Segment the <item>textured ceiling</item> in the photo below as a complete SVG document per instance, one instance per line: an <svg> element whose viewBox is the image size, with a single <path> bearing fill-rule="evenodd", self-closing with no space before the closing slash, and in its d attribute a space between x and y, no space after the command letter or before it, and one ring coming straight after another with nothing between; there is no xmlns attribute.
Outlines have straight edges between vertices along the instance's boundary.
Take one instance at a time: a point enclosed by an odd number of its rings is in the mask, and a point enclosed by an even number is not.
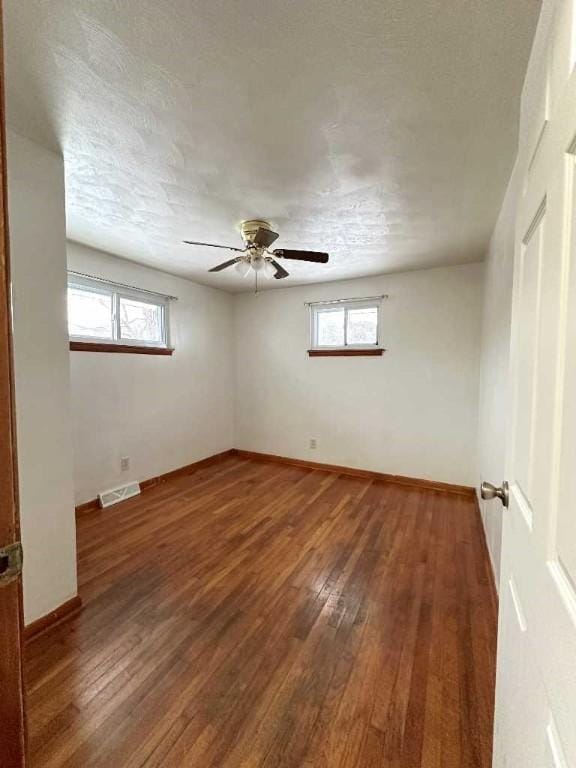
<svg viewBox="0 0 576 768"><path fill-rule="evenodd" d="M68 231L71 239L227 290L249 289L250 284L231 271L209 275L206 268L225 259L225 252L181 245L184 237L240 245L236 224L243 218L268 218L281 234L276 246L328 250L332 256L327 266L285 262L293 275L275 286L346 278L402 269L469 262L483 258L515 153L520 92L540 2L535 0L161 0L5 0L8 122L15 129L44 145L63 150L66 170Z"/></svg>

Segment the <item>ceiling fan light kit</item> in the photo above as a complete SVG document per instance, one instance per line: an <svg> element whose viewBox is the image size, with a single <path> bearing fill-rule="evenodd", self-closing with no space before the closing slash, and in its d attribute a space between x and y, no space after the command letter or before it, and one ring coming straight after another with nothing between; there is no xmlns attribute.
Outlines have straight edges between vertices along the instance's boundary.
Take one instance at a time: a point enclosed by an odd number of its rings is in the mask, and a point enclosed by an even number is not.
<svg viewBox="0 0 576 768"><path fill-rule="evenodd" d="M221 271L231 266L243 277L247 275L251 269L254 271L256 292L258 285L257 281L258 273L262 272L267 278L283 279L290 274L278 263L277 258L289 259L317 263L328 263L329 254L323 252L277 249L270 252L269 248L280 235L273 231L269 222L262 220L245 220L240 223L240 232L245 244L243 249L232 246L185 240L186 244L220 248L231 250L241 254L235 258L219 264L209 270L211 272Z"/></svg>
<svg viewBox="0 0 576 768"><path fill-rule="evenodd" d="M235 268L236 272L242 277L246 276L250 270L251 266L247 260L243 258L238 258L236 261Z"/></svg>

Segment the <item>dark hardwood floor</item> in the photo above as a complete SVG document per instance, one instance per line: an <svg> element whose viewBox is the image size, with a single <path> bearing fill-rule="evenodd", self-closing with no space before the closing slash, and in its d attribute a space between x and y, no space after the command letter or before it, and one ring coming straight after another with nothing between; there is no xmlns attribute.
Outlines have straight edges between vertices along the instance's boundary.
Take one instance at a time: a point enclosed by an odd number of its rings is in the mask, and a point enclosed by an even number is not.
<svg viewBox="0 0 576 768"><path fill-rule="evenodd" d="M78 531L79 582L85 608L81 615L29 644L27 664L31 766L130 768L160 766L208 768L486 768L490 767L496 627L495 601L474 500L462 495L396 486L383 482L233 457L151 489L137 499L80 517Z"/></svg>

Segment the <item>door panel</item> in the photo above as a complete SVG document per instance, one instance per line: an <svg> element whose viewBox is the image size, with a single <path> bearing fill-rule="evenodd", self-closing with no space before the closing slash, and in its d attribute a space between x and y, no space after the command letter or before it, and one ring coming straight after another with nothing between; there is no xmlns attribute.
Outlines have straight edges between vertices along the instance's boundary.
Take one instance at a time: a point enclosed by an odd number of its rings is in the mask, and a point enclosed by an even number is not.
<svg viewBox="0 0 576 768"><path fill-rule="evenodd" d="M571 2L564 2L559 4L555 10L549 45L548 97L550 111L554 111L558 103L574 62L574 23L573 8Z"/></svg>
<svg viewBox="0 0 576 768"><path fill-rule="evenodd" d="M576 348L572 343L576 336L576 270L573 265L576 265L576 199L574 193L574 176L576 169L576 159L573 154L568 153L567 204L567 226L571 232L570 253L569 261L571 268L568 280L567 329L564 352L565 358L565 392L562 413L562 427L559 474L558 524L554 536L553 559L558 559L572 585L576 585L576 538L572 535L575 523L576 497L576 427Z"/></svg>
<svg viewBox="0 0 576 768"><path fill-rule="evenodd" d="M575 0L552 0L554 12L548 35L545 62L533 80L540 92L533 102L546 104L546 111L534 110L522 132L528 138L522 163L525 170L524 193L518 204L514 274L511 363L511 419L507 466L510 483L510 504L504 519L494 762L495 768L574 768L576 764L576 207L574 198L576 131L576 73L573 68ZM529 137L540 136L535 149Z"/></svg>
<svg viewBox="0 0 576 768"><path fill-rule="evenodd" d="M537 356L535 346L539 330L541 266L543 234L546 209L542 207L523 241L518 265L519 275L519 286L517 307L518 320L521 330L518 334L516 403L517 413L523 417L517 418L516 441L517 448L514 455L513 489L518 495L518 501L528 526L532 528L533 512L530 501L532 494L534 439L534 426L537 403L536 375L537 371Z"/></svg>
<svg viewBox="0 0 576 768"><path fill-rule="evenodd" d="M527 728L525 724L542 722L547 713L542 690L542 683L539 675L530 674L530 637L522 603L514 580L511 576L505 585L502 581L502 587L500 611L499 640L500 647L497 686L497 709L494 758L494 766L542 766L543 746L542 735L537 728ZM525 701L522 711L522 718L518 718L518 711L508 706L508 701ZM514 754L514 762L508 758L510 754Z"/></svg>
<svg viewBox="0 0 576 768"><path fill-rule="evenodd" d="M569 768L569 766L562 748L555 723L552 715L550 715L546 733L545 762L545 768Z"/></svg>

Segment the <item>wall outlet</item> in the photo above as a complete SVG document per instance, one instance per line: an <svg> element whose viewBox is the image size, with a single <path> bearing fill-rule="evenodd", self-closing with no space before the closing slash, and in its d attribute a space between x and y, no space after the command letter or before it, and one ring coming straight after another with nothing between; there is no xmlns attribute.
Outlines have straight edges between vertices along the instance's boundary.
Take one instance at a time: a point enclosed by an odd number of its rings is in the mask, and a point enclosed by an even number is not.
<svg viewBox="0 0 576 768"><path fill-rule="evenodd" d="M127 471L129 470L130 466L130 458L128 457L121 457L120 462L120 468L122 472Z"/></svg>
<svg viewBox="0 0 576 768"><path fill-rule="evenodd" d="M315 438L311 438L309 441L309 448L314 450L315 449L317 448L317 441Z"/></svg>

